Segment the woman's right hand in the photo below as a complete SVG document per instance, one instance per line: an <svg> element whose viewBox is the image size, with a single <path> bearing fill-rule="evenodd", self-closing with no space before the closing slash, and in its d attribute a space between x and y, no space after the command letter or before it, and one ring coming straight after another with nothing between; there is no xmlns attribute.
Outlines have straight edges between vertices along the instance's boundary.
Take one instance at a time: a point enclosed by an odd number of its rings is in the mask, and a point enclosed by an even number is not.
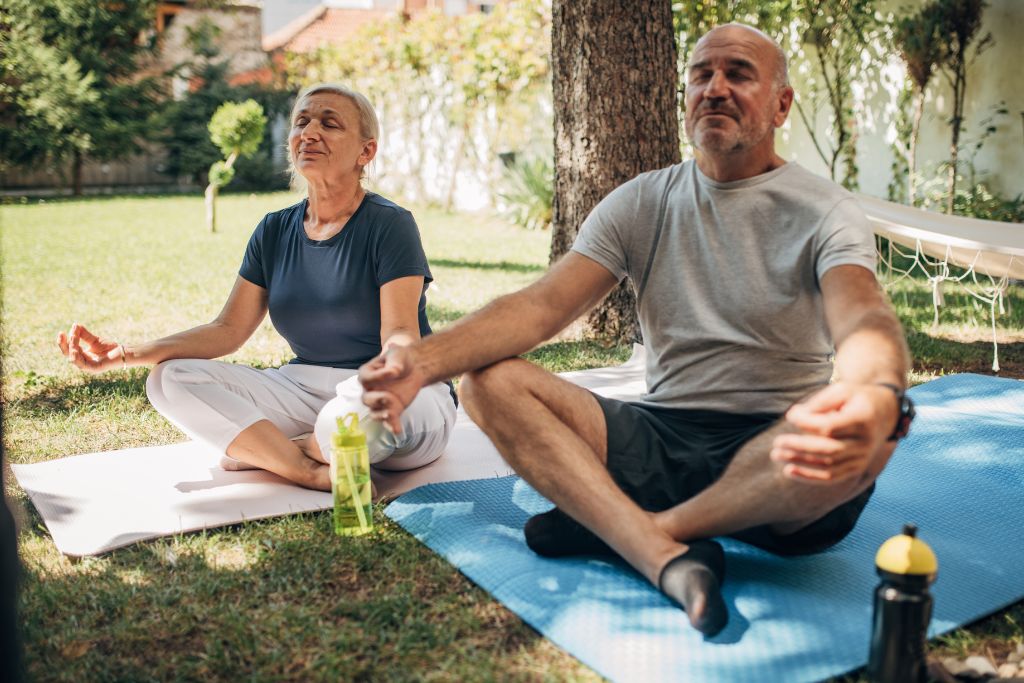
<svg viewBox="0 0 1024 683"><path fill-rule="evenodd" d="M74 323L67 334L63 332L58 334L57 341L59 348L68 361L82 370L95 373L125 367L124 350L123 345L111 341L103 340L87 330L84 326Z"/></svg>

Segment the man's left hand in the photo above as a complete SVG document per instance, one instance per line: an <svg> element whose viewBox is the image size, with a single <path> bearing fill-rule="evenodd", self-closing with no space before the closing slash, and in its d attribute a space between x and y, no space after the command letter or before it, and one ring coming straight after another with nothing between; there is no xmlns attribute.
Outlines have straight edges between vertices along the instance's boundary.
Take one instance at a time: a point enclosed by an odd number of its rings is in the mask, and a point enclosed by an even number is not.
<svg viewBox="0 0 1024 683"><path fill-rule="evenodd" d="M894 428L899 408L891 389L881 385L837 382L826 387L806 400L791 407L784 419L799 431L779 435L774 440L770 456L773 461L783 464L783 472L787 477L825 484L829 484L868 474L876 477L896 446L887 440Z"/></svg>

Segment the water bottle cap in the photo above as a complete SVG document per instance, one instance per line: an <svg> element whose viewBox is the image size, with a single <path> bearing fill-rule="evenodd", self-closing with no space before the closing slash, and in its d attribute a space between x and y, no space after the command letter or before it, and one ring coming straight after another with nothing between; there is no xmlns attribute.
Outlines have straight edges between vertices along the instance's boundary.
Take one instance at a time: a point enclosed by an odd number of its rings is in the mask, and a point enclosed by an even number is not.
<svg viewBox="0 0 1024 683"><path fill-rule="evenodd" d="M923 541L916 537L917 528L913 525L909 524L904 526L903 533L887 540L879 549L875 559L877 568L894 574L909 575L930 576L936 574L938 567L937 559L931 548Z"/></svg>
<svg viewBox="0 0 1024 683"><path fill-rule="evenodd" d="M354 411L342 416L336 417L337 431L332 437L332 446L339 448L352 448L365 447L367 442L365 433L360 428L358 415Z"/></svg>

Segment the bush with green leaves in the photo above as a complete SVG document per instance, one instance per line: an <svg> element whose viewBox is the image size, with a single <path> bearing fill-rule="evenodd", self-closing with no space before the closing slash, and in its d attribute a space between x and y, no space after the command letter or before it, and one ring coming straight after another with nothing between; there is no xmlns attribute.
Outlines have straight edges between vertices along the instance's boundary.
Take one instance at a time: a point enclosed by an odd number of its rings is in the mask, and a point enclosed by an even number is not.
<svg viewBox="0 0 1024 683"><path fill-rule="evenodd" d="M156 42L140 38L152 27L156 1L100 2L93 0L4 0L0 5L0 161L0 167L10 164L28 168L46 165L63 173L70 161L73 193L81 194L82 170L85 160L112 161L138 153L140 144L152 138L153 118L162 105L164 88L159 76L143 76L143 69L155 52Z"/></svg>
<svg viewBox="0 0 1024 683"><path fill-rule="evenodd" d="M367 24L347 40L304 55L289 54L289 80L297 89L318 82L342 82L367 96L375 106L386 136L401 139L404 167L401 175L382 178L393 191L421 201L437 201L450 210L461 174L471 173L489 186L501 182L496 151L525 149L552 130L550 103L550 4L540 0L514 0L496 5L493 12L451 17L436 9L419 13L410 19L397 15Z"/></svg>
<svg viewBox="0 0 1024 683"><path fill-rule="evenodd" d="M554 171L551 159L544 157L537 157L522 161L514 162L507 167L504 182L504 188L498 193L506 207L504 212L507 218L516 224L528 229L544 230L551 226L553 215L554 185Z"/></svg>
<svg viewBox="0 0 1024 683"><path fill-rule="evenodd" d="M262 140L266 121L262 106L254 100L250 99L240 103L226 103L217 109L208 126L211 140L226 157L228 166L232 165L238 156L246 156L255 152Z"/></svg>

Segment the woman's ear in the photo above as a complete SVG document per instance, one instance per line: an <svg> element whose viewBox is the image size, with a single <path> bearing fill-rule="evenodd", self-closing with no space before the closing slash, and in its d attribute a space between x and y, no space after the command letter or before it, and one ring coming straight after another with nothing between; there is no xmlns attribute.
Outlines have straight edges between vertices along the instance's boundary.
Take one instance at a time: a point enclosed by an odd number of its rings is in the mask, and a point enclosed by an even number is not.
<svg viewBox="0 0 1024 683"><path fill-rule="evenodd" d="M372 138L364 142L363 150L357 162L362 166L368 165L375 157L377 150L377 140Z"/></svg>

